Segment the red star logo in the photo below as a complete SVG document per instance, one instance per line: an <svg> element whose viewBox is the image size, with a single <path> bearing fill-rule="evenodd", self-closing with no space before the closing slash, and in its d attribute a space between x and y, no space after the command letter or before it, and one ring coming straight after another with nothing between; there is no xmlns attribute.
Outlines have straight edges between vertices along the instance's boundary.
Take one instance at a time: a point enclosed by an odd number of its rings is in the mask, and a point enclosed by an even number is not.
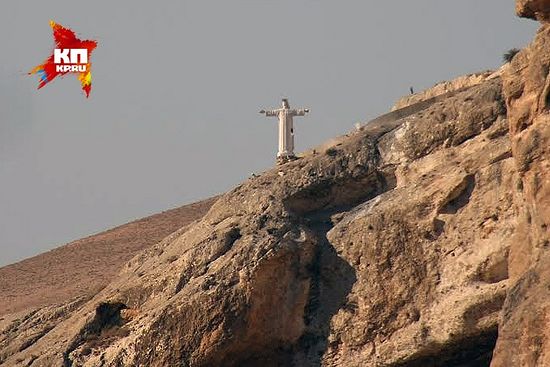
<svg viewBox="0 0 550 367"><path fill-rule="evenodd" d="M62 51L69 52L66 50L87 50L86 64L81 64L75 68L76 64L66 64L67 66L59 63L55 63L54 52L46 59L44 63L36 67L29 72L29 75L33 74L37 74L40 79L38 89L40 89L59 75L63 76L68 73L72 73L77 74L82 86L82 89L88 98L91 90L91 64L90 60L92 51L97 47L97 42L92 40L79 40L73 31L58 24L53 21L49 21L52 28L55 44L55 49L60 49L56 52Z"/></svg>

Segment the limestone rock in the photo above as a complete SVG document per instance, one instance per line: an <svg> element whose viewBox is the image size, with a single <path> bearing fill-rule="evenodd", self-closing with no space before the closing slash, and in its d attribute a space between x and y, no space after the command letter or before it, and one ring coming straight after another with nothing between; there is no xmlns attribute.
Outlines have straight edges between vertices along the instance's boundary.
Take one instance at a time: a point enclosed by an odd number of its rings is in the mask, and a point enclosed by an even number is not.
<svg viewBox="0 0 550 367"><path fill-rule="evenodd" d="M518 16L523 17L534 19L541 21L546 21L549 19L550 11L550 1L546 0L516 0L516 12Z"/></svg>
<svg viewBox="0 0 550 367"><path fill-rule="evenodd" d="M3 325L2 359L6 365L52 366L260 366L381 366L416 365L432 361L459 365L467 358L488 362L495 340L499 313L508 287L507 261L517 213L510 192L517 190L515 166L511 157L500 78L495 78L476 85L406 118L364 128L341 139L339 144L326 151L300 158L251 179L219 198L202 220L184 228L132 259L107 287L90 300L10 318ZM64 315L37 328L46 311Z"/></svg>
<svg viewBox="0 0 550 367"><path fill-rule="evenodd" d="M383 137L379 145L384 163L396 167L396 184L395 188L352 210L329 232L328 237L344 260L354 266L356 279L346 302L332 320L329 347L322 361L329 366L421 366L474 365L473 360L488 363L496 337L499 312L507 289L507 258L515 222L515 210L510 192L515 190L515 176L506 133L507 123L501 117L498 83L489 83L457 96L445 106L435 106ZM490 108L491 113L469 116L467 110ZM456 123L470 132L463 135L452 126Z"/></svg>
<svg viewBox="0 0 550 367"><path fill-rule="evenodd" d="M495 71L497 72L488 71L480 73L476 73L459 77L450 81L443 81L426 90L407 96L405 96L398 100L392 109L392 111L404 108L413 104L450 93L465 89L479 84L487 80L500 76L501 70Z"/></svg>
<svg viewBox="0 0 550 367"><path fill-rule="evenodd" d="M550 366L550 349L548 321L550 314L550 275L549 271L550 261L550 117L549 113L550 101L549 95L550 91L550 26L544 23L532 44L518 54L511 63L510 68L504 75L504 90L508 111L512 149L516 166L521 178L520 193L515 199L520 210L516 233L510 250L509 270L512 283L505 302L500 324L499 337L492 366ZM544 11L547 2L518 2L518 8Z"/></svg>

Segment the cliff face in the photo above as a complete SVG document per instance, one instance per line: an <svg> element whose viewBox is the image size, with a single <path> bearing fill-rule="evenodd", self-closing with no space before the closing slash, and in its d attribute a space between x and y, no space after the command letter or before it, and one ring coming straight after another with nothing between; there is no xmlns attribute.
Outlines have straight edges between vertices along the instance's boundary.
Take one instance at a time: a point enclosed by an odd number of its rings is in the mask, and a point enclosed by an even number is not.
<svg viewBox="0 0 550 367"><path fill-rule="evenodd" d="M472 359L488 362L495 340L499 313L507 288L507 259L516 216L512 193L519 190L508 138L505 103L501 91L501 81L497 78L480 84L399 121L362 129L342 140L340 145L276 168L250 180L220 198L200 222L177 232L130 261L116 279L93 299L80 305L53 306L14 320L4 331L2 342L6 365L48 366L53 365L233 366L280 365L421 365L426 361L453 366ZM59 323L40 329L56 316Z"/></svg>
<svg viewBox="0 0 550 367"><path fill-rule="evenodd" d="M550 1L517 1L520 15L536 18L543 22L534 42L516 56L504 76L504 90L508 112L512 150L518 172L521 178L521 194L516 197L516 204L520 209L517 228L510 254L509 269L512 283L502 313L498 341L492 366L550 366L550 332L548 327L550 318L550 141L550 76L550 25L544 21L550 13Z"/></svg>
<svg viewBox="0 0 550 367"><path fill-rule="evenodd" d="M7 366L507 366L550 366L547 323L550 306L549 210L550 206L548 93L550 62L550 28L544 24L532 45L518 54L503 74L467 85L444 98L429 99L439 92L429 92L410 103L424 103L418 113L390 115L398 118L369 125L341 139L328 149L314 152L252 178L221 197L200 221L185 227L132 259L105 289L89 300L48 306L23 314L6 316L0 323L0 362Z"/></svg>
<svg viewBox="0 0 550 367"><path fill-rule="evenodd" d="M395 168L396 182L395 188L356 208L331 230L328 237L345 260L353 265L357 279L348 295L346 304L332 319L330 345L324 359L327 365L356 366L398 365L417 366L454 366L488 364L496 337L499 310L505 298L508 274L506 264L516 216L511 193L515 193L517 184L506 131L507 127L500 92L499 80L480 85L405 121L404 125L382 137L378 143L383 165Z"/></svg>

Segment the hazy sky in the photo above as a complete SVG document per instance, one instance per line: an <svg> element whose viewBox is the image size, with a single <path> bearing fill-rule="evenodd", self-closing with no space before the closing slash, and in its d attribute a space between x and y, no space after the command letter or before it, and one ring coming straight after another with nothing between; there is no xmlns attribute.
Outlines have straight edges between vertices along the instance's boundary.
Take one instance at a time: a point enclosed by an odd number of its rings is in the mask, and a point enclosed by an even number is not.
<svg viewBox="0 0 550 367"><path fill-rule="evenodd" d="M538 23L514 17L514 0L437 0L363 1L305 0L83 1L3 1L0 10L0 246L0 266L125 222L226 191L253 173L273 166L277 142L276 120L259 116L259 108L279 106L281 96L288 96L294 107L310 107L312 112L305 118L299 118L295 126L298 152L351 129L355 122L368 120L384 112L413 85L416 91L463 74L499 67L504 50L523 46L533 37ZM75 76L67 76L37 91L37 77L24 74L47 57L54 45L48 20L52 19L75 30L82 38L96 39L100 44L92 55L93 89L87 101Z"/></svg>

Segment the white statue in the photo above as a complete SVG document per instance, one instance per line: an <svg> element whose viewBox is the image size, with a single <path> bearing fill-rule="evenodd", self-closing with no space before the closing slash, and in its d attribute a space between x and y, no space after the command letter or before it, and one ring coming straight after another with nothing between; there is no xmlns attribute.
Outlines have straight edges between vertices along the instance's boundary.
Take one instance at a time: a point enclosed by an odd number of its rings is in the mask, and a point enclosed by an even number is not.
<svg viewBox="0 0 550 367"><path fill-rule="evenodd" d="M303 116L310 111L307 109L290 109L290 107L287 99L282 99L282 108L271 110L261 110L260 113L269 116L277 116L279 119L279 150L277 156L278 160L285 162L295 158L294 151L294 141L293 118L295 116Z"/></svg>

